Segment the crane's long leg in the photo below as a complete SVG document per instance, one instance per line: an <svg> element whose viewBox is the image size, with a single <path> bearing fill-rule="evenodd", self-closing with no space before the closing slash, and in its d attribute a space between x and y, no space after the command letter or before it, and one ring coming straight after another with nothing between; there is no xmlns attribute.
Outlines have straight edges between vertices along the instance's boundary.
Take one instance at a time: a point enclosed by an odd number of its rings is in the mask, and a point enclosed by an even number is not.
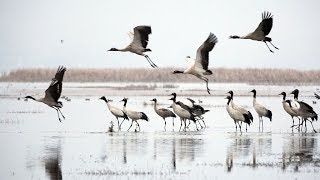
<svg viewBox="0 0 320 180"><path fill-rule="evenodd" d="M60 116L59 113L58 108L52 107L52 108L56 110L58 117L59 121L61 122Z"/></svg>
<svg viewBox="0 0 320 180"><path fill-rule="evenodd" d="M155 64L154 63L150 58L148 55L144 55L144 56L152 67L155 68L157 68L157 65Z"/></svg>
<svg viewBox="0 0 320 180"><path fill-rule="evenodd" d="M194 121L197 131L199 131L198 127L197 127L197 123L196 123L197 121ZM202 125L200 124L200 125ZM202 126L201 127L202 127Z"/></svg>
<svg viewBox="0 0 320 180"><path fill-rule="evenodd" d="M203 76L200 78L206 82L206 86L208 94L210 94L210 90L208 86L208 80L209 82L208 78L207 78Z"/></svg>
<svg viewBox="0 0 320 180"><path fill-rule="evenodd" d="M139 133L141 131L140 128L140 126L138 122L136 121L135 121L139 129Z"/></svg>
<svg viewBox="0 0 320 180"><path fill-rule="evenodd" d="M276 49L279 50L279 48L273 45L274 44L270 41L269 43Z"/></svg>
<svg viewBox="0 0 320 180"><path fill-rule="evenodd" d="M314 132L317 133L317 132L314 128L313 123L310 119L309 121L311 124Z"/></svg>
<svg viewBox="0 0 320 180"><path fill-rule="evenodd" d="M120 130L123 122L124 122L125 118L123 118L122 122L120 124Z"/></svg>
<svg viewBox="0 0 320 180"><path fill-rule="evenodd" d="M173 120L172 119L173 124L173 132L174 130L174 117L172 118Z"/></svg>
<svg viewBox="0 0 320 180"><path fill-rule="evenodd" d="M133 124L133 119L132 122L130 126L127 131L129 131Z"/></svg>
<svg viewBox="0 0 320 180"><path fill-rule="evenodd" d="M237 131L237 125L236 121L234 121L236 129L236 133Z"/></svg>
<svg viewBox="0 0 320 180"><path fill-rule="evenodd" d="M240 128L240 133L242 134L241 126L238 120L239 130Z"/></svg>
<svg viewBox="0 0 320 180"><path fill-rule="evenodd" d="M263 120L261 116L262 129L262 133L263 131Z"/></svg>
<svg viewBox="0 0 320 180"><path fill-rule="evenodd" d="M266 42L265 40L264 42L268 48L270 52L274 53L269 47L267 43Z"/></svg>
<svg viewBox="0 0 320 180"><path fill-rule="evenodd" d="M57 108L61 115L62 115L63 119L65 119L65 117L62 113L60 109L61 108Z"/></svg>
<svg viewBox="0 0 320 180"><path fill-rule="evenodd" d="M204 124L204 127L207 127L203 119L201 119Z"/></svg>
<svg viewBox="0 0 320 180"><path fill-rule="evenodd" d="M164 128L165 132L166 130L166 122L165 118L163 118L165 123Z"/></svg>
<svg viewBox="0 0 320 180"><path fill-rule="evenodd" d="M118 130L120 130L120 126L118 117L116 117L118 126Z"/></svg>
<svg viewBox="0 0 320 180"><path fill-rule="evenodd" d="M180 116L180 124L179 133L181 131L182 125L182 118Z"/></svg>

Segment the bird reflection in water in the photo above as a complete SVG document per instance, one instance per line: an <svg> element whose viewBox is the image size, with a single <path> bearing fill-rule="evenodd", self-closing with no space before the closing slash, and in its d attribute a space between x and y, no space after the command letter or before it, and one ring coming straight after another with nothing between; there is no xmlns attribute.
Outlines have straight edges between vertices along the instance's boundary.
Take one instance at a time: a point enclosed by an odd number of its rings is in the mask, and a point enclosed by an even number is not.
<svg viewBox="0 0 320 180"><path fill-rule="evenodd" d="M227 172L231 172L235 165L250 167L255 168L259 166L266 166L266 164L264 163L259 163L257 159L259 157L267 156L267 154L271 152L271 149L272 141L270 136L267 136L267 138L263 136L252 138L248 135L249 136L242 136L237 137L233 136L230 138L231 142L228 148L227 147L226 162L226 170ZM248 158L252 160L248 162L243 160Z"/></svg>
<svg viewBox="0 0 320 180"><path fill-rule="evenodd" d="M282 169L285 170L289 167L291 166L295 172L298 172L300 167L307 165L313 166L317 166L320 162L317 158L314 158L314 153L317 152L317 140L315 134L292 134L292 135L286 142L283 147L282 160Z"/></svg>
<svg viewBox="0 0 320 180"><path fill-rule="evenodd" d="M61 162L61 152L60 154L61 147L60 140L58 140L59 142L52 147L53 146L47 146L46 149L46 156L44 159L45 171L51 180L58 180L62 179Z"/></svg>

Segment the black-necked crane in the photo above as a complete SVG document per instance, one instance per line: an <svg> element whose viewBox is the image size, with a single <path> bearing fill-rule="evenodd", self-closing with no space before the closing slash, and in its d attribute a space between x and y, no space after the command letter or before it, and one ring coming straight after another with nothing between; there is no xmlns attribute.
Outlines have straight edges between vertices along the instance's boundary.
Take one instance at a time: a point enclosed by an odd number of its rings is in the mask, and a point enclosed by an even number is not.
<svg viewBox="0 0 320 180"><path fill-rule="evenodd" d="M197 131L198 129L196 122L195 115L193 114L191 108L187 106L181 102L179 100L177 103L176 98L176 97L172 92L173 97L169 99L173 101L172 107L175 114L179 116L180 118L181 123L179 131L180 131L182 126L182 122L184 122L184 130L185 132L187 127L186 125L186 121L187 119L192 120L195 124Z"/></svg>
<svg viewBox="0 0 320 180"><path fill-rule="evenodd" d="M58 101L61 95L62 91L62 83L65 71L66 71L66 68L62 66L59 66L54 78L52 79L51 83L45 92L45 97L41 98L38 98L38 99L31 96L27 96L24 98L29 99L31 99L35 101L41 102L56 110L57 112L59 121L61 122L59 112L64 119L66 119L65 118L60 109L63 106L61 101Z"/></svg>
<svg viewBox="0 0 320 180"><path fill-rule="evenodd" d="M152 50L148 48L147 47L149 40L149 34L151 34L151 26L138 26L133 29L134 31L133 37L131 42L129 45L122 49L114 48L109 49L108 51L114 51L129 52L134 53L141 56L144 56L152 67L156 69L157 65L153 63L153 62L148 55L144 54L144 53Z"/></svg>
<svg viewBox="0 0 320 180"><path fill-rule="evenodd" d="M191 74L202 80L206 82L206 85L207 91L210 95L210 90L208 86L208 78L204 76L207 75L212 75L212 71L208 69L209 61L209 52L213 49L215 45L218 41L217 37L212 33L210 33L208 37L205 41L197 50L196 59L192 60L191 61L190 65L187 69L183 71L176 70L172 73L175 74L181 73L186 74ZM190 59L189 55L187 58Z"/></svg>
<svg viewBox="0 0 320 180"><path fill-rule="evenodd" d="M302 123L298 126L303 125L304 122L305 124L305 129L306 127L306 122L308 119L309 118L311 118L312 121L310 121L310 119L309 121L311 124L314 131L315 133L316 131L313 126L312 120L316 120L318 119L318 115L315 112L311 106L306 103L302 101L298 101L299 90L297 89L296 89L290 93L294 95L294 100L293 102L297 104L296 106L291 104L293 103L289 101L288 103L290 104L291 109L295 112L302 118Z"/></svg>
<svg viewBox="0 0 320 180"><path fill-rule="evenodd" d="M161 117L163 118L165 124L164 126L164 130L166 130L166 121L165 119L169 117L172 117L173 125L174 128L174 119L176 116L171 110L164 108L162 108L158 107L157 99L155 98L149 101L153 101L154 103L154 109L157 114Z"/></svg>
<svg viewBox="0 0 320 180"><path fill-rule="evenodd" d="M316 93L314 93L315 97L318 99L320 99L320 96Z"/></svg>
<svg viewBox="0 0 320 180"><path fill-rule="evenodd" d="M228 96L224 99L228 99L227 106L226 104L226 109L229 115L234 121L236 128L236 132L237 130L237 124L238 124L240 131L242 134L240 122L242 123L243 122L249 125L249 127L251 123L250 116L249 118L248 114L242 112L236 109L234 109L231 102L232 102L232 97L230 96Z"/></svg>
<svg viewBox="0 0 320 180"><path fill-rule="evenodd" d="M231 100L231 104L232 108L238 111L239 111L244 114L248 114L247 115L249 118L252 124L253 120L253 117L250 111L247 110L243 107L236 105L233 101L233 95L234 95L233 91L229 91L228 93L230 94ZM247 124L246 126L246 132L247 130Z"/></svg>
<svg viewBox="0 0 320 180"><path fill-rule="evenodd" d="M108 103L113 101L109 99L104 98L106 97L104 96L100 97L102 98L98 98L106 102L108 108L112 115L114 115L116 117L118 125L118 130L121 130L121 126L124 120L129 120L129 119L125 112L122 110L116 107L111 105L112 104ZM122 122L121 123L120 125L119 122L119 118L123 118Z"/></svg>
<svg viewBox="0 0 320 180"><path fill-rule="evenodd" d="M259 103L257 102L256 98L256 94L257 94L255 89L251 90L253 91L249 91L253 93L253 106L259 117L259 132L260 130L260 121L262 124L262 132L263 130L263 121L262 117L266 117L270 119L270 123L272 120L272 112L268 109Z"/></svg>
<svg viewBox="0 0 320 180"><path fill-rule="evenodd" d="M267 43L268 42L276 49L280 49L278 48L271 43L272 39L269 37L267 37L271 30L273 25L273 15L269 12L266 11L262 13L262 20L259 25L255 30L255 31L248 34L244 36L241 36L233 35L228 38L235 39L249 39L257 41L261 41L265 43L269 50L273 53L273 52L270 48Z"/></svg>
<svg viewBox="0 0 320 180"><path fill-rule="evenodd" d="M195 101L194 100L190 98L185 98L189 101L186 102L189 102L188 105L192 110L193 114L197 116L195 117L198 117L200 121L201 119L202 123L203 121L204 127L206 127L206 124L205 124L203 115L211 110L205 110L201 105L195 104ZM199 123L201 127L202 129L203 127L200 122L199 120Z"/></svg>
<svg viewBox="0 0 320 180"><path fill-rule="evenodd" d="M134 111L130 110L127 110L126 106L127 104L128 98L124 98L119 102L123 101L124 103L123 110L132 121L131 125L130 126L127 131L129 131L133 124L134 121L139 128L139 132L140 130L140 126L138 122L136 121L139 120L144 120L149 121L149 119L145 113L143 112Z"/></svg>
<svg viewBox="0 0 320 180"><path fill-rule="evenodd" d="M199 119L203 119L202 115L203 115L208 112L210 111L208 110L206 110L201 106L197 104L195 104L195 101L193 99L189 98L185 98L180 100L183 104L187 106L192 110L193 114L197 116ZM170 94L176 98L177 96L177 94L175 93Z"/></svg>
<svg viewBox="0 0 320 180"><path fill-rule="evenodd" d="M282 93L278 94L283 96L283 99L282 104L284 109L292 118L292 129L295 125L294 124L294 117L297 117L299 120L299 125L300 123L300 119L298 114L292 110L292 109L287 101L293 102L291 101L293 100L286 100L286 93L284 92L283 91Z"/></svg>

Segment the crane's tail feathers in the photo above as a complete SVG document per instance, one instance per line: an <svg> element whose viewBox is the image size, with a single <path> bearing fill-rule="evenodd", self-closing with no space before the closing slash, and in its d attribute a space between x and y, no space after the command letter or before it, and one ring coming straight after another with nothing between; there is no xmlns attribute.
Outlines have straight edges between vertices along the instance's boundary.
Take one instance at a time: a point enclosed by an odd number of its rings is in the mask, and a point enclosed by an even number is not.
<svg viewBox="0 0 320 180"><path fill-rule="evenodd" d="M207 71L203 74L206 75L212 75L213 74L211 70L205 70Z"/></svg>
<svg viewBox="0 0 320 180"><path fill-rule="evenodd" d="M149 121L149 119L145 113L141 112L139 112L143 115L141 115L141 119L148 121Z"/></svg>
<svg viewBox="0 0 320 180"><path fill-rule="evenodd" d="M244 122L248 124L250 127L251 123L252 123L248 114L243 114L245 121Z"/></svg>
<svg viewBox="0 0 320 180"><path fill-rule="evenodd" d="M239 39L241 37L236 35L232 35L228 37L231 39Z"/></svg>
<svg viewBox="0 0 320 180"><path fill-rule="evenodd" d="M248 117L251 122L253 122L253 117L250 111L248 111Z"/></svg>
<svg viewBox="0 0 320 180"><path fill-rule="evenodd" d="M270 120L271 122L272 120L272 113L269 109L267 112L267 116Z"/></svg>
<svg viewBox="0 0 320 180"><path fill-rule="evenodd" d="M152 50L148 48L146 48L145 51L146 52L150 51L151 53Z"/></svg>

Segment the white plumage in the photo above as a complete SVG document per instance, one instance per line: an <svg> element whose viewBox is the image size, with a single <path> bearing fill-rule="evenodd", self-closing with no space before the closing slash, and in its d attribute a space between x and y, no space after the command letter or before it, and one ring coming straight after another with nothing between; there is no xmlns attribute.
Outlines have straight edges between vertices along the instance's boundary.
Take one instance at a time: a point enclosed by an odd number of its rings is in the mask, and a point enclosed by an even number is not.
<svg viewBox="0 0 320 180"><path fill-rule="evenodd" d="M282 95L283 97L283 99L282 104L284 109L292 118L292 127L294 127L294 117L297 117L299 120L299 125L300 123L300 119L297 113L293 111L288 102L286 101L290 101L290 104L293 104L293 101L291 100L286 100L286 93L284 92L283 92L278 95Z"/></svg>
<svg viewBox="0 0 320 180"><path fill-rule="evenodd" d="M125 119L129 120L128 116L126 115L124 111L116 107L111 105L109 102L113 101L111 100L106 99L103 95L101 98L98 98L106 102L108 108L111 113L112 114L116 117L118 125L118 128L120 131L121 127L121 126L124 120L127 120ZM119 122L118 118L123 118L123 120L120 125Z"/></svg>
<svg viewBox="0 0 320 180"><path fill-rule="evenodd" d="M153 101L154 103L154 109L157 114L161 117L162 117L165 123L164 129L166 130L166 121L165 119L169 117L173 117L173 127L174 125L174 119L176 116L173 112L168 109L164 108L162 108L158 107L157 99L155 98L149 101Z"/></svg>
<svg viewBox="0 0 320 180"><path fill-rule="evenodd" d="M262 132L263 130L263 121L262 117L266 117L270 119L271 122L272 120L272 112L259 103L257 102L256 97L256 90L254 89L251 91L249 91L253 93L253 106L259 117L259 131L260 129L260 120L262 124Z"/></svg>
<svg viewBox="0 0 320 180"><path fill-rule="evenodd" d="M237 130L237 123L238 125L241 133L241 127L240 122L243 122L250 125L251 123L251 122L248 115L247 114L242 112L238 110L233 108L232 105L232 98L231 96L227 96L226 99L228 99L227 106L226 104L226 109L229 115L234 121L236 128L236 132Z"/></svg>
<svg viewBox="0 0 320 180"><path fill-rule="evenodd" d="M289 104L292 110L299 115L302 119L302 124L305 123L305 128L306 126L306 121L309 119L307 118L311 118L312 121L308 120L311 124L314 131L315 132L316 132L313 126L312 122L313 120L317 120L318 119L318 115L315 112L311 106L306 103L302 101L298 101L299 90L297 89L296 89L290 93L294 95L294 99L293 103L297 104L295 105L293 104L289 101L287 101Z"/></svg>
<svg viewBox="0 0 320 180"><path fill-rule="evenodd" d="M202 45L198 48L196 58L197 59L189 61L190 63L190 65L186 70L182 71L175 70L173 73L176 74L180 73L187 74L191 74L202 80L206 82L206 85L207 91L210 95L210 90L208 86L208 78L205 77L205 75L211 75L212 73L212 71L208 69L209 61L209 52L213 49L215 45L218 41L217 37L212 33L210 33L208 37ZM187 58L190 59L189 55Z"/></svg>
<svg viewBox="0 0 320 180"><path fill-rule="evenodd" d="M140 130L140 126L138 122L136 121L139 120L144 120L149 121L149 119L145 113L136 111L128 110L127 110L126 106L128 98L123 98L125 99L120 100L124 102L123 110L132 121L132 122L128 130L129 131L133 124L134 121L139 128L139 132Z"/></svg>
<svg viewBox="0 0 320 180"><path fill-rule="evenodd" d="M247 110L243 107L236 105L233 101L233 95L234 95L233 91L229 91L228 93L230 94L231 100L231 104L232 108L236 110L241 112L242 114L246 114L251 122L252 124L253 120L253 117L250 111ZM246 126L246 132L247 130L247 124Z"/></svg>
<svg viewBox="0 0 320 180"><path fill-rule="evenodd" d="M179 100L177 103L176 98L176 94L174 93L172 93L173 97L170 99L168 99L173 101L172 107L175 114L179 116L181 121L180 129L181 131L182 123L183 121L184 123L184 130L186 130L186 121L187 119L192 120L195 124L198 131L198 129L196 124L196 120L194 114L193 115L191 108L187 106L181 102Z"/></svg>

